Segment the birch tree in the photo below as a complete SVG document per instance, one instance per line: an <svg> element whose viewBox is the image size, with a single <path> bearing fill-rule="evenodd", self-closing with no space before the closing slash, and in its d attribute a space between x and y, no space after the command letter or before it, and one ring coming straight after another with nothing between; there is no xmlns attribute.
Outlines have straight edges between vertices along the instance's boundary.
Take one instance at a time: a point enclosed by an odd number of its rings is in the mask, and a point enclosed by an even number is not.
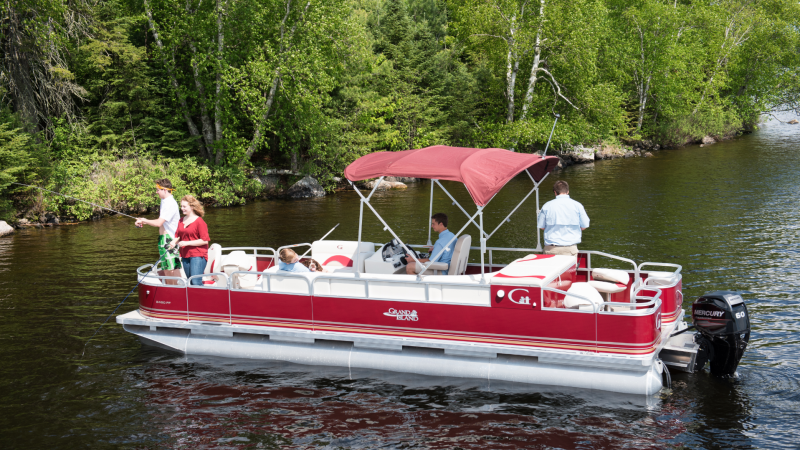
<svg viewBox="0 0 800 450"><path fill-rule="evenodd" d="M345 15L340 1L282 0L259 0L251 2L236 2L232 0L148 0L143 3L159 55L167 66L171 84L176 91L190 134L198 139L201 155L216 164L247 161L262 144L276 113L280 95L290 93L310 97L319 94L315 89L326 83L326 73L335 67L335 47L348 41L339 28Z"/></svg>
<svg viewBox="0 0 800 450"><path fill-rule="evenodd" d="M520 67L530 63L531 67L524 91L520 119L525 119L528 115L537 81L544 79L552 89L554 98L558 98L575 107L571 100L564 95L561 84L546 64L543 57L548 39L547 34L547 17L549 0L472 0L460 9L460 19L465 27L470 30L469 36L478 43L489 41L499 43L503 51L505 74L505 84L504 95L506 104L505 119L507 124L515 121L518 107L516 100L518 93L517 83Z"/></svg>
<svg viewBox="0 0 800 450"><path fill-rule="evenodd" d="M627 29L626 35L630 46L622 58L627 61L633 83L636 109L636 120L635 133L641 133L648 104L651 99L654 84L658 82L660 87L676 78L677 66L692 56L689 52L675 52L681 45L686 30L691 28L691 22L687 22L690 11L677 2L663 3L658 0L646 0L636 6L631 6L624 10L620 24L623 30Z"/></svg>

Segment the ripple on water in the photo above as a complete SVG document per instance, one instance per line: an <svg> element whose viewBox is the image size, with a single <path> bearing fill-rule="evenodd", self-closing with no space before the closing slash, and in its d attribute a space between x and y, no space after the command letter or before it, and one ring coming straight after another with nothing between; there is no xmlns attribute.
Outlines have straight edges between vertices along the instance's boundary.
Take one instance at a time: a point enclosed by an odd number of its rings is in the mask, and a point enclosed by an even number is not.
<svg viewBox="0 0 800 450"><path fill-rule="evenodd" d="M751 342L734 380L718 380L708 374L673 374L673 389L649 399L589 391L438 378L260 362L179 356L144 346L110 321L79 359L85 340L135 283L134 268L157 260L154 229L136 229L127 218L117 217L69 227L24 230L0 240L0 361L0 444L5 448L418 448L660 448L671 445L692 448L792 448L798 440L800 343L797 301L800 293L798 230L800 226L800 165L791 164L800 145L800 128L770 123L758 133L708 147L658 152L653 158L603 161L553 174L543 183L541 200L547 201L554 180L568 180L573 196L584 204L592 221L581 248L602 250L639 261L661 261L683 265L685 307L707 290L732 289L743 291L754 323ZM210 209L206 217L213 241L224 245L278 246L324 235L335 223L342 223L330 239L355 239L359 206L352 191L313 200L257 202L243 207ZM375 205L397 232L414 243L427 241L429 185L421 183L406 190L375 193ZM535 246L536 207L526 204L489 242L498 248ZM530 189L530 181L521 176L506 187L486 210L486 224L493 229ZM376 219L365 216L364 239L383 243L391 238ZM437 189L434 208L449 214L453 224L463 224L463 214ZM447 182L454 197L468 205L469 195L463 188ZM506 262L521 255L494 253L495 262ZM134 297L119 312L136 308Z"/></svg>

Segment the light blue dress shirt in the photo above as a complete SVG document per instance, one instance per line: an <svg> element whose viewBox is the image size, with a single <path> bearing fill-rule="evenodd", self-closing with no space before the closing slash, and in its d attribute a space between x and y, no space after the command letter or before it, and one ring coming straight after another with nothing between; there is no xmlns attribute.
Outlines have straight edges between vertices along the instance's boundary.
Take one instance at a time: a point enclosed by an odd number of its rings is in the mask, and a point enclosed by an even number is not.
<svg viewBox="0 0 800 450"><path fill-rule="evenodd" d="M589 227L590 221L583 206L578 202L573 200L566 194L562 194L545 204L538 216L538 227L545 230L544 235L545 245L569 246L577 244L581 242L581 229Z"/></svg>
<svg viewBox="0 0 800 450"><path fill-rule="evenodd" d="M447 263L448 264L451 262L454 251L456 241L455 240L445 249L445 248L450 241L455 235L447 229L440 233L439 234L439 239L435 243L430 256L432 260L443 248L444 250L442 256L438 258L437 262Z"/></svg>
<svg viewBox="0 0 800 450"><path fill-rule="evenodd" d="M279 271L296 272L296 273L311 272L308 268L299 262L288 264L282 261L278 261L278 267Z"/></svg>

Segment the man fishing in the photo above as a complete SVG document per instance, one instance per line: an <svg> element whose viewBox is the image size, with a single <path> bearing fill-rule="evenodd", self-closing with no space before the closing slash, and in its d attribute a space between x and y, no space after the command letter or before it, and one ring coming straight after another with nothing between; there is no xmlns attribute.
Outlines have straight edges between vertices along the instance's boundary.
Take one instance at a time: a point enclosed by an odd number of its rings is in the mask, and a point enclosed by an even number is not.
<svg viewBox="0 0 800 450"><path fill-rule="evenodd" d="M171 182L167 179L160 179L155 182L157 190L157 194L161 200L159 218L153 219L137 218L135 224L140 229L144 224L159 228L158 248L161 259L161 266L167 276L181 277L180 266L181 263L178 255L170 252L166 249L166 245L172 241L176 233L180 216L180 211L177 203L172 195L173 188ZM167 280L166 284L177 284L177 280Z"/></svg>

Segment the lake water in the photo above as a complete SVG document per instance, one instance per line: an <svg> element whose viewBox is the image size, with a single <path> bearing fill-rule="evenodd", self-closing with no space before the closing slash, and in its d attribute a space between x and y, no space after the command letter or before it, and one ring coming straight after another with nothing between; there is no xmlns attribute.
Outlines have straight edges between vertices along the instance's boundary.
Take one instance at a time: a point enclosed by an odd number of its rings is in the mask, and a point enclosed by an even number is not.
<svg viewBox="0 0 800 450"><path fill-rule="evenodd" d="M155 228L136 229L130 219L120 217L50 229L28 229L0 239L0 446L7 448L658 448L796 448L800 435L800 345L798 253L800 169L800 126L769 122L756 133L712 146L657 152L654 158L622 159L572 167L552 175L544 182L542 202L549 200L552 183L559 178L570 182L572 197L583 203L592 221L580 248L606 251L638 261L659 261L683 265L685 309L702 293L723 288L743 291L755 329L735 380L719 380L708 374L673 374L673 387L650 399L591 391L390 373L178 355L142 345L111 319L80 356L87 338L135 284L135 268L157 260ZM316 240L340 222L331 239L356 239L359 204L355 193L345 191L317 200L256 202L243 207L210 209L207 214L212 240L226 246L275 246ZM415 244L427 241L429 183L422 183L403 190L376 194L375 206L400 235ZM535 203L528 202L488 243L496 247L535 247ZM518 177L487 207L486 226L493 228L531 188L527 177ZM453 229L464 225L464 216L437 188L434 209L448 213ZM370 214L365 222L364 239L384 243L390 236ZM464 205L471 204L462 186L445 184ZM138 307L134 295L118 311L124 313ZM495 254L495 261L513 257Z"/></svg>

